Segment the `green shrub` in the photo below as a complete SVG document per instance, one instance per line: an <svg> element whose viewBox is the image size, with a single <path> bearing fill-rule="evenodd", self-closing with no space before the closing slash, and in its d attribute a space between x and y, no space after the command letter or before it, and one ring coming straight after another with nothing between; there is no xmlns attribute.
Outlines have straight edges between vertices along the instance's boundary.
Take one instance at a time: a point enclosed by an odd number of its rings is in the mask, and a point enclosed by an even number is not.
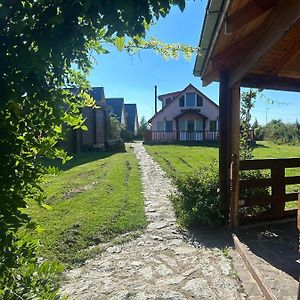
<svg viewBox="0 0 300 300"><path fill-rule="evenodd" d="M170 197L174 205L175 212L178 218L179 223L187 227L201 224L202 225L216 226L223 224L224 218L220 210L219 183L217 164L212 164L209 168L186 174L180 177L174 178L177 189L177 192Z"/></svg>
<svg viewBox="0 0 300 300"><path fill-rule="evenodd" d="M133 141L133 137L132 133L128 130L126 129L122 129L120 135L122 139L126 142L131 142Z"/></svg>
<svg viewBox="0 0 300 300"><path fill-rule="evenodd" d="M277 144L292 144L290 145L296 144L300 142L300 126L298 122L292 123L284 123L279 119L277 120L273 120L267 124L264 128L264 139L272 141Z"/></svg>
<svg viewBox="0 0 300 300"><path fill-rule="evenodd" d="M10 241L4 242L5 246L2 250L5 254L1 259L0 264L0 299L10 300L21 299L44 299L51 300L66 299L59 294L59 287L57 275L63 271L63 266L56 262L51 263L47 260L39 261L36 254L37 246L37 242L33 240L29 233L29 229L24 229L22 233L9 233L8 231L5 237L2 236L1 242L3 242L3 237Z"/></svg>

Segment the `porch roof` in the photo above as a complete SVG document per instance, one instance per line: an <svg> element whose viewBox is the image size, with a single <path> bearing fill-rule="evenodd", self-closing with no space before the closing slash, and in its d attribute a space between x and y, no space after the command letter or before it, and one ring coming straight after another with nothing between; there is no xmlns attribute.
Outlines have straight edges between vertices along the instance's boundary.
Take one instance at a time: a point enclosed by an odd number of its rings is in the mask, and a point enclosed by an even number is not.
<svg viewBox="0 0 300 300"><path fill-rule="evenodd" d="M199 112L193 109L188 109L186 110L185 110L180 114L173 118L176 120L183 116L187 114L191 114L192 113L197 115L205 119L207 119L209 118Z"/></svg>
<svg viewBox="0 0 300 300"><path fill-rule="evenodd" d="M275 89L293 91L300 91L300 0L294 0L220 0L209 0L199 45L202 50L197 56L194 68L194 75L201 77L204 86L220 79L220 72L225 69L229 74L229 86L233 86L240 81L242 86L266 89Z"/></svg>

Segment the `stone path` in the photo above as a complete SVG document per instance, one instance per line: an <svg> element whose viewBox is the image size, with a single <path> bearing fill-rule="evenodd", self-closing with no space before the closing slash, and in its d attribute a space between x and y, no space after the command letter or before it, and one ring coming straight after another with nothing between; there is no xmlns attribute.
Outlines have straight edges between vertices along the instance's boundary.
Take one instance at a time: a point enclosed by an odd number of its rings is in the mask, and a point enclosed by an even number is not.
<svg viewBox="0 0 300 300"><path fill-rule="evenodd" d="M88 261L82 267L68 271L62 290L69 295L70 299L138 299L239 299L248 299L232 267L232 261L224 255L226 251L220 245L220 241L215 241L213 237L208 234L203 234L203 239L184 235L177 230L175 223L175 216L168 195L174 190L170 181L161 169L146 152L141 143L132 144L140 164L145 200L145 208L149 224L142 235L138 238L119 246L108 247L103 253L96 258Z"/></svg>

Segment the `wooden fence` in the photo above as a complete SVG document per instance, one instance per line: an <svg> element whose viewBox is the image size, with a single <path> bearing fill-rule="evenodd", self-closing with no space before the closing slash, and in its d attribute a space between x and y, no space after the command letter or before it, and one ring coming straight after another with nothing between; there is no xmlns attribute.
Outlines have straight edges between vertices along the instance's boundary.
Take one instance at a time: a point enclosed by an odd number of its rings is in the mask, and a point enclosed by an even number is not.
<svg viewBox="0 0 300 300"><path fill-rule="evenodd" d="M254 179L240 180L240 191L252 189L271 187L270 195L258 197L249 197L240 201L239 206L242 207L252 207L266 205L270 205L270 210L264 214L258 215L252 218L250 217L244 218L244 221L240 216L240 223L250 219L273 219L287 216L296 215L298 209L285 210L285 206L286 202L294 201L298 200L298 192L286 193L286 185L300 184L300 176L293 176L287 177L285 173L287 168L300 168L300 158L289 158L285 159L272 159L250 160L244 160L240 161L240 171L259 170L271 170L271 177L269 178Z"/></svg>

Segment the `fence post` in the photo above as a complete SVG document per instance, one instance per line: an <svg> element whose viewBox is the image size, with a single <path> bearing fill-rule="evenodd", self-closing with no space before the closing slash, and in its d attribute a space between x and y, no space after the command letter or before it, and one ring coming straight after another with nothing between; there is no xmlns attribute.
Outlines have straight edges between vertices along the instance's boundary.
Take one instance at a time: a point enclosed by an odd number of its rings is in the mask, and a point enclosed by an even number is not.
<svg viewBox="0 0 300 300"><path fill-rule="evenodd" d="M272 188L271 186L272 194L272 199L273 203L272 210L272 214L276 215L277 216L282 216L285 208L285 202L284 198L285 194L285 185L284 181L285 175L285 168L283 167L278 167L272 166L271 168Z"/></svg>

